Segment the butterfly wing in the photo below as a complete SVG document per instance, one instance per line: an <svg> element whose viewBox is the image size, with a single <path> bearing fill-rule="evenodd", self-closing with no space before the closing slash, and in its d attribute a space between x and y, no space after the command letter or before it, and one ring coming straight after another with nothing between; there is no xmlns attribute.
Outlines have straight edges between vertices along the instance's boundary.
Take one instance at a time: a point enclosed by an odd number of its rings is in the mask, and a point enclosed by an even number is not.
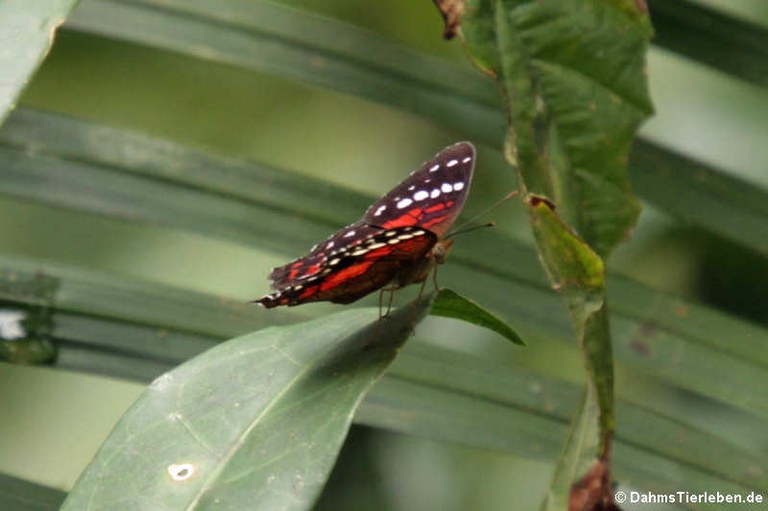
<svg viewBox="0 0 768 511"><path fill-rule="evenodd" d="M373 231L363 234L365 225L357 223L336 233L305 257L272 271L274 292L255 301L268 308L284 305L291 306L311 302L327 300L336 303L351 303L384 286L395 278L400 271L424 260L437 241L437 236L427 230L408 226L392 229L368 228ZM344 244L345 234L353 231L356 242ZM328 244L333 241L334 245L328 248Z"/></svg>
<svg viewBox="0 0 768 511"><path fill-rule="evenodd" d="M280 267L274 268L268 277L272 280L272 289L282 289L293 283L299 283L318 274L325 269L324 263L336 254L345 252L382 229L367 225L361 222L357 222L338 231L322 242L315 245L306 256L294 260Z"/></svg>
<svg viewBox="0 0 768 511"><path fill-rule="evenodd" d="M365 223L387 229L409 226L416 226L431 231L439 238L443 238L460 212L466 199L470 187L475 161L475 148L470 142L461 142L446 148L425 163L391 191L375 202L366 212L363 219Z"/></svg>

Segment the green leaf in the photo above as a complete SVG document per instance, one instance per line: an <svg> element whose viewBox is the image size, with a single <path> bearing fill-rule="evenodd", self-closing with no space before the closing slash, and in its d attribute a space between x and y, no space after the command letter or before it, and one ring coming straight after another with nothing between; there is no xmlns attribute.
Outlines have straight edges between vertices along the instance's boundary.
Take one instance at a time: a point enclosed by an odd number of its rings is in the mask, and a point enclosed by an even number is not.
<svg viewBox="0 0 768 511"><path fill-rule="evenodd" d="M140 502L143 507L177 509L272 509L309 510L330 473L355 411L363 396L384 371L417 322L428 311L429 299L399 309L385 320L377 318L377 310L351 310L293 326L271 328L226 342L158 378L124 415L65 501L63 511L93 508L114 509L127 501Z"/></svg>
<svg viewBox="0 0 768 511"><path fill-rule="evenodd" d="M572 487L575 478L588 473L596 462L596 454L600 449L600 430L597 418L601 415L593 385L586 385L585 393L575 419L572 423L565 443L565 447L557 463L548 492L545 497L541 507L541 511L560 511L586 508L581 501L578 506L571 506L573 492Z"/></svg>
<svg viewBox="0 0 768 511"><path fill-rule="evenodd" d="M550 281L563 295L570 311L577 338L583 352L588 374L584 399L572 427L562 456L555 470L550 491L542 506L543 510L556 511L566 509L594 509L585 503L601 499L604 494L611 495L611 480L610 451L615 427L613 362L604 277L605 273L602 259L561 221L548 201L533 197L529 201L533 229L544 265L550 275ZM600 476L596 482L582 480L593 473L592 466ZM583 486L586 495L578 494Z"/></svg>
<svg viewBox="0 0 768 511"><path fill-rule="evenodd" d="M510 121L507 152L521 179L521 186L528 192L546 197L557 205L560 216L603 258L624 238L635 223L640 208L629 190L626 162L637 127L652 111L645 78L645 55L650 34L647 17L626 2L498 0L469 0L462 23L465 42L470 52L496 79L502 91Z"/></svg>
<svg viewBox="0 0 768 511"><path fill-rule="evenodd" d="M768 29L752 21L732 16L721 10L688 0L648 0L656 32L654 43L668 50L763 87L768 86Z"/></svg>
<svg viewBox="0 0 768 511"><path fill-rule="evenodd" d="M13 363L33 364L53 361L55 357L55 350L50 338L52 327L52 306L58 285L57 280L38 275L21 277L17 274L0 270L0 358ZM18 302L24 302L24 306L18 307Z"/></svg>
<svg viewBox="0 0 768 511"><path fill-rule="evenodd" d="M630 163L634 170L632 182L635 191L653 204L689 225L700 226L724 238L749 247L761 254L768 254L768 192L751 183L643 141L638 141Z"/></svg>
<svg viewBox="0 0 768 511"><path fill-rule="evenodd" d="M449 289L441 289L437 294L430 312L432 315L458 319L492 330L518 345L525 345L524 341L518 333L504 321L475 302Z"/></svg>
<svg viewBox="0 0 768 511"><path fill-rule="evenodd" d="M4 0L0 5L0 125L14 107L21 92L50 49L56 29L63 23L66 16L79 0L39 0L31 2L27 0Z"/></svg>
<svg viewBox="0 0 768 511"><path fill-rule="evenodd" d="M65 496L64 492L0 473L0 508L4 511L54 511L58 510Z"/></svg>

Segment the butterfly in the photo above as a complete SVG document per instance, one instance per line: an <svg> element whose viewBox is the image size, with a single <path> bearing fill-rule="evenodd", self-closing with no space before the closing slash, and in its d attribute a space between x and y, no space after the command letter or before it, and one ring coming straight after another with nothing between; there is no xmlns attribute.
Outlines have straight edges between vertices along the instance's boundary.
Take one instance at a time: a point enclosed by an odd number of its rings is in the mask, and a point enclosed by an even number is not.
<svg viewBox="0 0 768 511"><path fill-rule="evenodd" d="M475 148L470 142L459 142L442 150L393 189L371 205L360 220L340 230L312 248L307 255L273 269L269 276L275 291L255 301L265 307L292 306L310 302L325 301L344 304L351 303L388 285L395 289L414 283L424 282L434 266L445 262L453 240L444 238L462 209L470 187L475 163Z"/></svg>

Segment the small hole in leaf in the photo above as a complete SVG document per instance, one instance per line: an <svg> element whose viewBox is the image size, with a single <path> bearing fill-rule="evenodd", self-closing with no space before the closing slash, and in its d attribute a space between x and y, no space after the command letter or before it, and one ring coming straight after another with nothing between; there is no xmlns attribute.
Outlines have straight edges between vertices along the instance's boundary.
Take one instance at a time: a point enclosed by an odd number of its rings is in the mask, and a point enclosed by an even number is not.
<svg viewBox="0 0 768 511"><path fill-rule="evenodd" d="M189 479L194 475L195 469L194 465L190 463L184 463L182 464L172 464L167 467L167 470L169 474L174 481L181 482L185 481Z"/></svg>

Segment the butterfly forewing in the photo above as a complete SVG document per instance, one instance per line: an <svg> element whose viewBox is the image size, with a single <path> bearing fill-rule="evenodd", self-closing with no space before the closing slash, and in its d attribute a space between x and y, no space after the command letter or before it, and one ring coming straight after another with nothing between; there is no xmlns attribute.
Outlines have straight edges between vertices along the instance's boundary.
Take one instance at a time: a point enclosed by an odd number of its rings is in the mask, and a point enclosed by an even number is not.
<svg viewBox="0 0 768 511"><path fill-rule="evenodd" d="M442 238L458 216L466 199L470 187L475 161L475 148L470 142L461 142L448 147L426 162L415 172L391 191L375 202L365 213L364 222L387 229L405 226L417 226L427 229Z"/></svg>

